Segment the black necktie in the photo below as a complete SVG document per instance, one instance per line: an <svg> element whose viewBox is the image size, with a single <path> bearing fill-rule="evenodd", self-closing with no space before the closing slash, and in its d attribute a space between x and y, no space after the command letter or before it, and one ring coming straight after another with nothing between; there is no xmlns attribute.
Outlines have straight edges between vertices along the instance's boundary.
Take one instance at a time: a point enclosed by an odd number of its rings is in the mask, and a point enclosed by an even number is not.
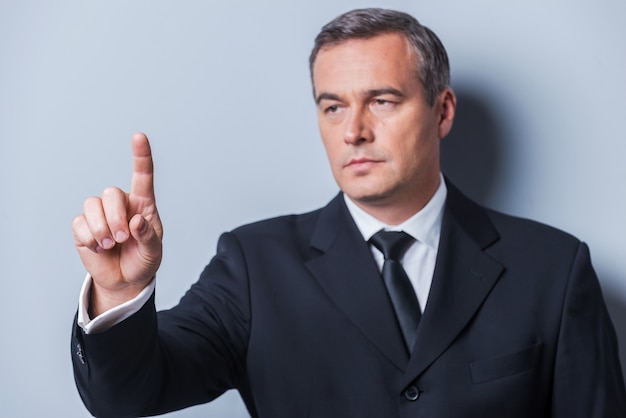
<svg viewBox="0 0 626 418"><path fill-rule="evenodd" d="M399 324L410 354L412 350L418 326L421 316L421 310L414 289L399 260L410 244L414 239L404 232L386 231L380 230L369 241L384 254L384 262L382 270L382 275Z"/></svg>

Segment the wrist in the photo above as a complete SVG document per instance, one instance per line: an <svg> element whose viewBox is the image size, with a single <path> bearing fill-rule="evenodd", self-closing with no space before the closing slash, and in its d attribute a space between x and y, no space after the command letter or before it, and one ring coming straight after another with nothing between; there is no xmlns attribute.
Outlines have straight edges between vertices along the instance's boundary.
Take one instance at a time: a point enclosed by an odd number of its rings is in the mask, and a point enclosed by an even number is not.
<svg viewBox="0 0 626 418"><path fill-rule="evenodd" d="M88 294L89 299L88 310L89 317L92 319L116 307L136 298L139 294L150 282L140 285L132 285L130 284L122 286L113 290L107 289L97 285L97 284L94 280Z"/></svg>

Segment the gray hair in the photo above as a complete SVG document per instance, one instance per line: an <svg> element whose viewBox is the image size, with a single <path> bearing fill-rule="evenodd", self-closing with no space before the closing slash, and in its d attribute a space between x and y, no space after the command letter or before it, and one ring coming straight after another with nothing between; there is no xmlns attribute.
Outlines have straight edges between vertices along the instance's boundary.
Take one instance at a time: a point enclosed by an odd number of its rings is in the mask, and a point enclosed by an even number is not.
<svg viewBox="0 0 626 418"><path fill-rule="evenodd" d="M339 16L324 26L316 38L309 60L310 71L313 78L313 66L319 52L322 48L339 44L352 39L366 39L388 33L399 33L404 35L415 49L417 57L416 67L417 75L423 86L427 102L433 107L437 95L450 84L450 74L448 57L443 45L434 32L422 25L412 16L402 12L377 8L368 8L352 10Z"/></svg>

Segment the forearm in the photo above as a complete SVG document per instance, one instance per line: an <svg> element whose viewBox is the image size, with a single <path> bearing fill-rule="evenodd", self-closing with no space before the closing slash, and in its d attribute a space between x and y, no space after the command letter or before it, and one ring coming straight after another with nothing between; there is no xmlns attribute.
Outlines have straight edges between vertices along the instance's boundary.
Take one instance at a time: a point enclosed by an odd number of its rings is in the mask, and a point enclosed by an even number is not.
<svg viewBox="0 0 626 418"><path fill-rule="evenodd" d="M80 395L89 411L96 416L109 417L138 416L151 408L158 398L163 371L157 339L157 323L153 296L149 301L135 314L108 330L90 335L84 333L81 328L75 325L73 335L73 362L75 378Z"/></svg>
<svg viewBox="0 0 626 418"><path fill-rule="evenodd" d="M231 248L222 255L216 256L205 270L200 279L186 294L179 305L170 310L156 313L153 294L140 310L108 330L86 335L78 325L74 327L73 361L77 385L87 408L98 416L116 416L157 414L212 400L228 389L241 386L243 376L250 321L248 282L245 264L235 240L228 234L220 241Z"/></svg>
<svg viewBox="0 0 626 418"><path fill-rule="evenodd" d="M89 298L90 302L88 307L89 317L94 318L108 311L135 299L145 288L145 286L127 286L112 292L98 286L97 282L94 281L90 289Z"/></svg>
<svg viewBox="0 0 626 418"><path fill-rule="evenodd" d="M154 279L134 298L110 309L98 315L93 315L93 311L90 307L93 282L89 273L85 278L81 290L79 298L78 317L78 325L88 334L104 331L121 322L140 310L148 301L150 297L154 292L156 279Z"/></svg>

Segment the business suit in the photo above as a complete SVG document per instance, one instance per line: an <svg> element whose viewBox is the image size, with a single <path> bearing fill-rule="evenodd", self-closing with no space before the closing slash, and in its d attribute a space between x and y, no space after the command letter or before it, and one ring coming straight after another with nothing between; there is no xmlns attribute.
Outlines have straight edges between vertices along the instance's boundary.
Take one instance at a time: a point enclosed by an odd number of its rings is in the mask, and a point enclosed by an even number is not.
<svg viewBox="0 0 626 418"><path fill-rule="evenodd" d="M502 215L475 205L449 183L438 256L430 294L410 358L406 351L381 279L368 247L350 217L341 195L321 210L302 215L282 217L245 226L221 236L216 256L177 307L155 315L153 299L138 313L105 333L85 336L75 327L73 346L75 374L81 396L92 412L100 416L116 416L163 412L212 399L231 387L238 388L253 416L268 417L606 417L626 416L624 384L619 363L616 339L585 245L567 234L539 224Z"/></svg>

